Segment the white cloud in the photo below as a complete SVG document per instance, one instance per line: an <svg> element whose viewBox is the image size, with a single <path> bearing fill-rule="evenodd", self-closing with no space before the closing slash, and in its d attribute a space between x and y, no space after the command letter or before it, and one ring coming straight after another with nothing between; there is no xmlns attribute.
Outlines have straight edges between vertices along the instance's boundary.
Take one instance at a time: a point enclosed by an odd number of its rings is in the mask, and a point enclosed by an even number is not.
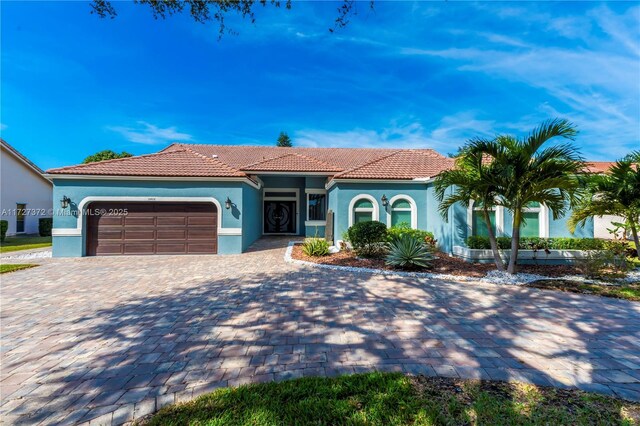
<svg viewBox="0 0 640 426"><path fill-rule="evenodd" d="M444 154L452 153L468 139L475 136L490 137L496 134L494 121L478 119L475 111L466 111L443 117L437 124L426 128L420 121L415 120L404 123L392 122L380 130L357 128L344 131L332 131L317 129L308 129L295 132L293 136L294 146L317 147L355 147L378 148L432 148Z"/></svg>
<svg viewBox="0 0 640 426"><path fill-rule="evenodd" d="M168 143L166 142L189 141L192 139L192 135L186 133L178 132L175 126L163 128L157 126L143 121L137 121L137 127L111 126L107 128L110 130L119 133L126 139L131 142L150 145Z"/></svg>

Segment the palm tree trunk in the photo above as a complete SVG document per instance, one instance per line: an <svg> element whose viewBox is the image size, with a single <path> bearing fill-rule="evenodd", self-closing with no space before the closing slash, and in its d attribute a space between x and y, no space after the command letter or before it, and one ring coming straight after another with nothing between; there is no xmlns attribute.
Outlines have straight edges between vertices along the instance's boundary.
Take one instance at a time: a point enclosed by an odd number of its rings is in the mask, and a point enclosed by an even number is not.
<svg viewBox="0 0 640 426"><path fill-rule="evenodd" d="M632 236L634 241L638 257L640 258L640 241L639 239L637 226L636 222L632 219L630 219L629 222L630 227L632 232Z"/></svg>
<svg viewBox="0 0 640 426"><path fill-rule="evenodd" d="M496 266L499 271L504 271L505 269L504 264L500 255L496 238L492 228L487 206L485 207L483 209L483 216L485 223L487 227L490 244Z"/></svg>
<svg viewBox="0 0 640 426"><path fill-rule="evenodd" d="M511 250L508 268L506 272L513 274L517 273L517 264L518 252L520 236L520 228L522 217L522 213L520 209L516 209L514 212L512 232Z"/></svg>

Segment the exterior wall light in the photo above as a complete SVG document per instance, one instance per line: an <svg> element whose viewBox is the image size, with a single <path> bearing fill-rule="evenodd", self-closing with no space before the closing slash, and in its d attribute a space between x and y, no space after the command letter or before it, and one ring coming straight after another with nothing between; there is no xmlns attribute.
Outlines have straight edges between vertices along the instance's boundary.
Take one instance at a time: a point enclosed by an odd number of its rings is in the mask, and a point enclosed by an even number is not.
<svg viewBox="0 0 640 426"><path fill-rule="evenodd" d="M389 203L388 199L384 193L381 198L382 205L386 207Z"/></svg>
<svg viewBox="0 0 640 426"><path fill-rule="evenodd" d="M227 210L231 208L232 204L232 202L228 196L225 202L225 207Z"/></svg>
<svg viewBox="0 0 640 426"><path fill-rule="evenodd" d="M62 209L66 209L69 205L71 201L65 194L61 200L60 199L60 204Z"/></svg>

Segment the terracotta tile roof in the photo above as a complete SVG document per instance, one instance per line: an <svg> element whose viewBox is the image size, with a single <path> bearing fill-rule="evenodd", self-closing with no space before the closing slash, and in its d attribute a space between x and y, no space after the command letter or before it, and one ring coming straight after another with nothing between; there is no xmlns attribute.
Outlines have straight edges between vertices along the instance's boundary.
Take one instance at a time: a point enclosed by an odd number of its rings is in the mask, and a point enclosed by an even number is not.
<svg viewBox="0 0 640 426"><path fill-rule="evenodd" d="M588 162L587 164L587 168L588 172L593 173L603 173L607 172L609 168L615 164L615 162L604 162L600 161L602 162Z"/></svg>
<svg viewBox="0 0 640 426"><path fill-rule="evenodd" d="M110 160L53 169L46 171L51 174L111 175L119 176L198 177L248 177L245 173L232 168L215 158L209 158L196 152L184 148L146 155Z"/></svg>
<svg viewBox="0 0 640 426"><path fill-rule="evenodd" d="M340 172L342 169L336 167L316 159L312 158L296 153L289 153L279 157L263 160L241 168L244 171L265 171L318 172Z"/></svg>
<svg viewBox="0 0 640 426"><path fill-rule="evenodd" d="M399 150L376 160L335 175L334 178L339 179L349 178L358 179L412 179L433 177L445 170L452 168L454 164L454 160L443 156L434 151L426 150Z"/></svg>

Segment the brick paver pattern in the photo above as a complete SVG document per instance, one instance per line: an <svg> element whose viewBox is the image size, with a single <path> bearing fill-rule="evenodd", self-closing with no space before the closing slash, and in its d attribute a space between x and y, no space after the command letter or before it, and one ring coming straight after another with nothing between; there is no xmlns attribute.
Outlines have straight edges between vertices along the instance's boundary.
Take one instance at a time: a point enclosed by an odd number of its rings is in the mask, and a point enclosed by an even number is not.
<svg viewBox="0 0 640 426"><path fill-rule="evenodd" d="M309 376L326 376L375 370L458 377L524 381L542 385L569 386L640 401L640 303L590 296L522 288L422 279L385 277L324 270L283 263L284 239L260 240L251 252L232 256L168 256L61 259L44 260L39 267L2 276L1 416L7 424L50 424L73 423L120 424L148 414L168 404L189 399L220 387Z"/></svg>

